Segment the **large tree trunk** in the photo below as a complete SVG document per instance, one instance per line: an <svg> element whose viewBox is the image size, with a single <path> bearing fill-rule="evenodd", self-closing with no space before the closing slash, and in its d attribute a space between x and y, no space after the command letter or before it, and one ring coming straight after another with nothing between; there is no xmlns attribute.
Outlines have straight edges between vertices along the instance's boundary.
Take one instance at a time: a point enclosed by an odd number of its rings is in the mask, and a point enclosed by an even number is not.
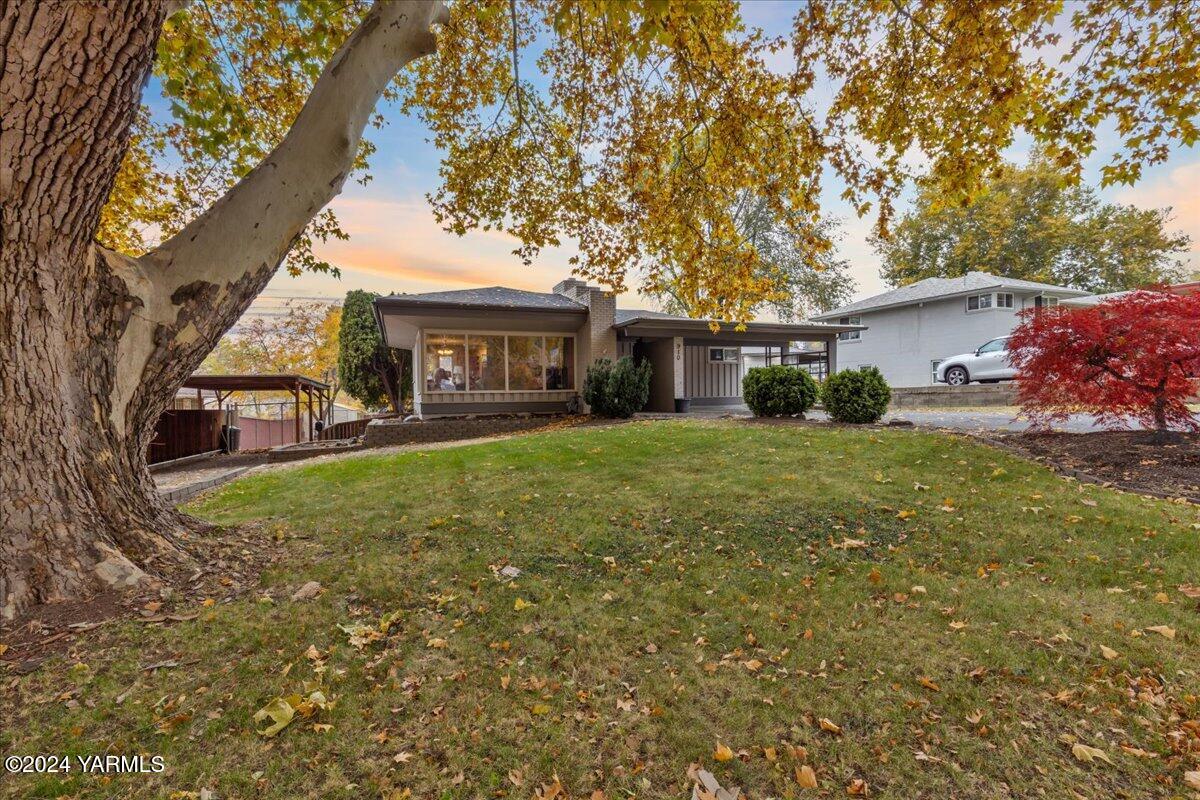
<svg viewBox="0 0 1200 800"><path fill-rule="evenodd" d="M329 63L288 135L272 154L210 210L156 250L137 260L107 251L93 242L101 208L113 186L168 4L162 0L6 2L0 18L0 108L4 108L0 147L0 465L0 614L9 619L33 604L79 598L113 586L128 586L173 564L187 564L193 557L183 541L191 522L160 499L146 469L145 450L156 420L177 389L268 282L300 230L341 189L369 115L386 85L404 64L434 49L431 27L446 11L436 1L378 4Z"/></svg>

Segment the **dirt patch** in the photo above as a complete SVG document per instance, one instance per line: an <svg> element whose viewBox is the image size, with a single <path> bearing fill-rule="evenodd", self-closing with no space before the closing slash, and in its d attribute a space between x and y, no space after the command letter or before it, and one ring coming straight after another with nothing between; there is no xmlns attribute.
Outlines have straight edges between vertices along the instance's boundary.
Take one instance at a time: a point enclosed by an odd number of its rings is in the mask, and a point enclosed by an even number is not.
<svg viewBox="0 0 1200 800"><path fill-rule="evenodd" d="M992 434L984 437L1025 455L1071 472L1080 472L1129 491L1169 498L1185 498L1194 503L1200 503L1200 434L1180 434L1176 441L1165 443L1154 442L1152 433L1141 431L1104 431L1085 433L1030 433Z"/></svg>
<svg viewBox="0 0 1200 800"><path fill-rule="evenodd" d="M49 656L68 649L76 639L97 628L119 620L134 620L149 625L168 625L196 618L208 606L229 602L258 587L260 573L280 562L287 532L261 523L251 523L235 528L216 528L190 537L189 547L197 556L198 567L193 572L158 575L154 580L127 592L108 591L82 601L45 604L28 609L17 619L0 626L0 669L23 674L33 671Z"/></svg>

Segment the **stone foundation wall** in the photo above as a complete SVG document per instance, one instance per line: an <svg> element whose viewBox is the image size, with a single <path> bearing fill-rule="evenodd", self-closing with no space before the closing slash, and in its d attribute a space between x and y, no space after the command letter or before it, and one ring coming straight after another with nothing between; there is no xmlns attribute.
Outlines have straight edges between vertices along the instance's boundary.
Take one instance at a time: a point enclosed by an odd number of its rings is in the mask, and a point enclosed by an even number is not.
<svg viewBox="0 0 1200 800"><path fill-rule="evenodd" d="M374 447L467 439L510 433L535 430L563 420L564 415L514 415L444 418L407 422L399 420L374 420L367 425L364 439L366 447Z"/></svg>

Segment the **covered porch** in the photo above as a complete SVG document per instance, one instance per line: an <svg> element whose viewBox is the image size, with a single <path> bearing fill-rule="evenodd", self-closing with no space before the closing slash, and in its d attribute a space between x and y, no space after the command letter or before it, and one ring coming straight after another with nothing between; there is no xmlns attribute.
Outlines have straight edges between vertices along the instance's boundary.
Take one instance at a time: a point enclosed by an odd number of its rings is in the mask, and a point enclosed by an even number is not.
<svg viewBox="0 0 1200 800"><path fill-rule="evenodd" d="M807 370L818 380L837 370L837 343L839 334L862 329L862 326L810 323L749 323L740 331L728 325L713 333L708 321L646 315L622 320L616 324L619 354L650 360L652 368L650 396L644 411L671 414L684 399L693 410L736 408L742 404L741 384L747 367L747 351L753 350L754 366L781 364Z"/></svg>

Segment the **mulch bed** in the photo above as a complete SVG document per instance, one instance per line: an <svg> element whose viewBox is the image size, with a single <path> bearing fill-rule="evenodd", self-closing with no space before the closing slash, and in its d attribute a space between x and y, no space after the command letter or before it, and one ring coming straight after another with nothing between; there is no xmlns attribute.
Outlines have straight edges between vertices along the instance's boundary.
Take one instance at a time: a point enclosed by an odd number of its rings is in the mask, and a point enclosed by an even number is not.
<svg viewBox="0 0 1200 800"><path fill-rule="evenodd" d="M1045 462L1069 474L1080 473L1132 492L1170 498L1184 498L1194 503L1200 503L1200 434L1180 434L1171 443L1154 442L1152 433L1143 431L1104 431L1085 433L995 433L984 437L1020 454Z"/></svg>

